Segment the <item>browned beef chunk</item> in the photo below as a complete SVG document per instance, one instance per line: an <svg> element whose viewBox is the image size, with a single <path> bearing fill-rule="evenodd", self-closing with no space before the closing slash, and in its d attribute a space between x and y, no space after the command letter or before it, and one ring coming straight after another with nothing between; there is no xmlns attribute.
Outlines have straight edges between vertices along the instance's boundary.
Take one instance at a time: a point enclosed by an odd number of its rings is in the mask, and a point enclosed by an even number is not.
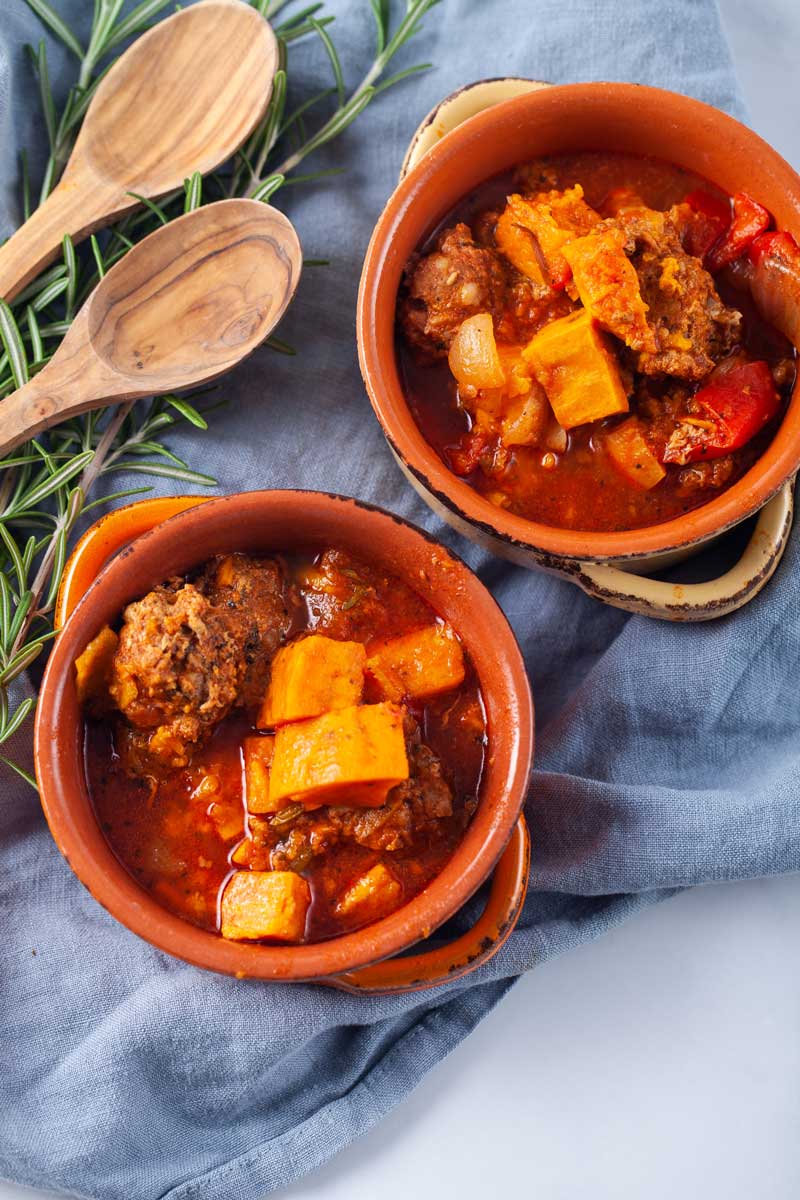
<svg viewBox="0 0 800 1200"><path fill-rule="evenodd" d="M390 791L385 805L375 808L327 807L298 815L289 828L266 820L251 818L251 830L256 852L266 852L271 869L301 869L310 859L343 841L349 841L376 851L387 852L406 850L416 838L434 830L439 820L452 816L454 795L443 775L440 761L432 751L420 742L417 734L409 743L410 778Z"/></svg>
<svg viewBox="0 0 800 1200"><path fill-rule="evenodd" d="M173 766L186 765L192 746L200 742L229 711L236 698L243 671L240 643L224 612L216 609L194 585L186 584L176 589L165 587L155 589L125 610L118 646L112 666L111 695L119 711L141 736L141 746L154 758Z"/></svg>
<svg viewBox="0 0 800 1200"><path fill-rule="evenodd" d="M443 357L463 321L476 313L489 312L498 322L502 315L507 285L505 268L499 255L489 247L477 245L468 226L461 223L443 232L433 253L412 259L406 271L405 286L399 309L401 327L409 343L427 357Z"/></svg>
<svg viewBox="0 0 800 1200"><path fill-rule="evenodd" d="M636 369L646 375L670 375L693 381L702 380L713 367L738 341L741 321L740 313L725 306L717 293L713 279L698 260L684 251L676 227L669 214L646 209L622 210L614 222L626 235L626 249L638 274L642 296L649 309L647 319L655 334L657 346L655 351L640 351L634 358Z"/></svg>
<svg viewBox="0 0 800 1200"><path fill-rule="evenodd" d="M286 604L284 575L280 565L272 559L255 559L239 552L213 562L207 571L204 589L211 603L225 612L231 629L241 646L244 663L244 673L237 701L246 707L258 704L263 698L268 681L271 661L289 627L290 615Z"/></svg>
<svg viewBox="0 0 800 1200"><path fill-rule="evenodd" d="M681 492L687 495L697 491L719 489L723 487L728 483L735 466L735 460L732 454L724 457L710 461L698 462L682 469L679 474L679 487Z"/></svg>

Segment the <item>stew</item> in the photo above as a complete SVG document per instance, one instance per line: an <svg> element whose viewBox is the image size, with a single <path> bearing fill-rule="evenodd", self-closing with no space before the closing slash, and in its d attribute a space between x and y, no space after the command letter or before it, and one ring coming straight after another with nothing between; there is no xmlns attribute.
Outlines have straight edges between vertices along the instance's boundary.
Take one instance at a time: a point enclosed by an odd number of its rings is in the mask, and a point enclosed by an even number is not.
<svg viewBox="0 0 800 1200"><path fill-rule="evenodd" d="M86 712L85 762L89 790L104 833L122 864L166 907L195 924L234 939L292 942L316 941L358 928L395 910L421 891L446 864L476 808L487 734L482 698L473 666L456 633L407 584L333 546L318 553L266 559L237 554L213 559L191 577L169 580L126 608L118 630L104 629L75 663L78 692Z"/></svg>
<svg viewBox="0 0 800 1200"><path fill-rule="evenodd" d="M667 521L710 500L748 471L773 436L795 380L795 350L788 338L766 320L753 270L768 247L793 260L792 298L800 292L800 262L791 235L768 232L772 217L762 205L742 192L730 198L700 178L664 162L627 155L588 152L542 159L489 181L462 202L407 265L398 303L398 357L403 384L416 422L449 468L497 506L546 525L590 531L626 530Z"/></svg>

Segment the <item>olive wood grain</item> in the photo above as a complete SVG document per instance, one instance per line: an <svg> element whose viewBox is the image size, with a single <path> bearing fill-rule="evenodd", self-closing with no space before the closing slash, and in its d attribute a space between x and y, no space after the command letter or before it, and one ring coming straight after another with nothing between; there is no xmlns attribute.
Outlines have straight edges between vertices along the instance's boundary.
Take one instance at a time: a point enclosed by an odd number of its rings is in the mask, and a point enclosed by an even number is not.
<svg viewBox="0 0 800 1200"><path fill-rule="evenodd" d="M208 173L227 160L249 136L266 111L278 62L277 40L268 23L251 7L238 0L206 0L163 21L131 45L102 80L90 104L63 177L47 200L0 250L0 297L10 300L57 255L65 233L77 241L139 204L130 192L151 199L178 188L194 172Z"/></svg>
<svg viewBox="0 0 800 1200"><path fill-rule="evenodd" d="M233 199L206 206L165 225L133 248L102 280L79 312L54 357L29 383L0 403L0 457L56 422L105 404L191 388L225 373L263 341L281 318L296 288L302 265L301 247L290 221L280 212L258 201Z"/></svg>

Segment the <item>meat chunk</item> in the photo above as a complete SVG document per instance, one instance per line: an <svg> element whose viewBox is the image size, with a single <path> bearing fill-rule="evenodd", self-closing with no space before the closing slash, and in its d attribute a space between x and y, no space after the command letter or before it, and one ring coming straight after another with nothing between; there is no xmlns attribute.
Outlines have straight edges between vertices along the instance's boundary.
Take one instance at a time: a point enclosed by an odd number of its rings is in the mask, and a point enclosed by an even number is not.
<svg viewBox="0 0 800 1200"><path fill-rule="evenodd" d="M453 793L443 774L441 763L435 754L417 739L408 746L410 778L392 789L385 804L375 808L328 807L307 813L297 813L288 829L284 822L250 821L255 849L268 852L271 869L300 869L314 857L343 841L350 841L376 851L391 852L408 848L417 837L433 831L439 820L453 815Z"/></svg>
<svg viewBox="0 0 800 1200"><path fill-rule="evenodd" d="M681 470L679 474L679 489L682 494L688 495L696 491L720 489L728 483L735 467L735 461L732 455L727 456L713 460L694 463Z"/></svg>
<svg viewBox="0 0 800 1200"><path fill-rule="evenodd" d="M462 322L468 317L483 312L489 312L498 323L502 316L507 286L506 272L500 256L490 248L476 244L468 225L460 223L443 233L434 253L412 259L406 271L405 290L400 305L400 320L403 331L410 344L427 357L443 357Z"/></svg>
<svg viewBox="0 0 800 1200"><path fill-rule="evenodd" d="M596 231L567 243L562 250L563 257L572 269L574 284L585 308L598 323L634 350L654 352L657 348L655 336L647 321L647 308L642 299L637 272L624 252L625 234L618 228L608 225Z"/></svg>
<svg viewBox="0 0 800 1200"><path fill-rule="evenodd" d="M237 700L245 708L260 703L266 691L271 661L290 625L290 615L286 604L283 571L275 560L253 558L240 552L213 561L207 571L203 586L210 603L224 611L231 631L240 645L244 663L244 672Z"/></svg>
<svg viewBox="0 0 800 1200"><path fill-rule="evenodd" d="M738 341L741 321L741 313L724 305L716 290L713 279L698 260L684 251L676 227L668 214L645 209L622 211L614 221L626 236L626 249L638 275L642 299L648 307L647 320L655 336L656 350L643 349L635 357L636 368L645 375L670 375L694 381L704 378L714 366Z"/></svg>
<svg viewBox="0 0 800 1200"><path fill-rule="evenodd" d="M173 767L186 765L192 747L204 739L216 723L226 715L236 700L243 672L240 641L231 628L226 613L216 608L192 583L177 587L159 587L126 609L111 672L110 693L119 711L137 731L151 756Z"/></svg>

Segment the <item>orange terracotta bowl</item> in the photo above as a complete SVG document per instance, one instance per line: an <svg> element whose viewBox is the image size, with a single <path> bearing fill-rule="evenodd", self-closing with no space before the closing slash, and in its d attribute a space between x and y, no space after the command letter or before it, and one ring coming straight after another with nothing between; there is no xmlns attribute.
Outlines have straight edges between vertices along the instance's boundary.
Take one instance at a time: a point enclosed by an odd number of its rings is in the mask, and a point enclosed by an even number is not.
<svg viewBox="0 0 800 1200"><path fill-rule="evenodd" d="M53 836L75 873L99 902L129 929L159 948L199 966L230 974L273 980L314 980L353 990L394 991L414 989L457 977L485 960L507 938L521 907L528 880L527 834L521 812L527 792L533 752L533 706L524 663L512 631L499 607L473 573L431 537L389 514L349 499L315 492L264 491L204 501L189 497L142 502L116 511L88 531L67 568L57 616L64 621L43 680L36 721L35 762L43 806ZM477 811L451 861L423 892L397 912L361 930L315 944L284 946L230 942L169 912L134 880L112 851L99 826L87 788L83 759L83 719L76 695L73 662L103 625L117 621L124 607L170 575L190 571L212 556L234 551L269 552L295 549L299 546L340 546L386 569L413 587L457 630L475 666L486 706L489 746ZM371 967L422 940L460 909L497 867L486 910L471 931L450 944Z"/></svg>
<svg viewBox="0 0 800 1200"><path fill-rule="evenodd" d="M669 522L625 532L580 532L536 523L498 508L450 471L420 432L404 395L395 354L395 308L404 265L456 203L489 177L541 155L587 150L626 152L663 159L707 178L729 193L746 189L772 212L777 228L789 230L800 241L800 178L774 150L747 128L720 111L685 96L633 84L599 83L542 87L491 106L448 132L402 179L375 228L364 263L358 306L358 338L361 369L374 409L394 453L413 485L437 513L468 537L521 564L559 572L600 597L615 604L613 575L603 577L592 565L629 566L638 573L668 565L761 509L800 468L800 393L796 388L777 436L752 469L723 494L699 508ZM657 611L659 604L649 604L654 615L696 620L738 606L718 603L716 612ZM647 613L648 602L621 604ZM753 591L763 579L742 581Z"/></svg>

